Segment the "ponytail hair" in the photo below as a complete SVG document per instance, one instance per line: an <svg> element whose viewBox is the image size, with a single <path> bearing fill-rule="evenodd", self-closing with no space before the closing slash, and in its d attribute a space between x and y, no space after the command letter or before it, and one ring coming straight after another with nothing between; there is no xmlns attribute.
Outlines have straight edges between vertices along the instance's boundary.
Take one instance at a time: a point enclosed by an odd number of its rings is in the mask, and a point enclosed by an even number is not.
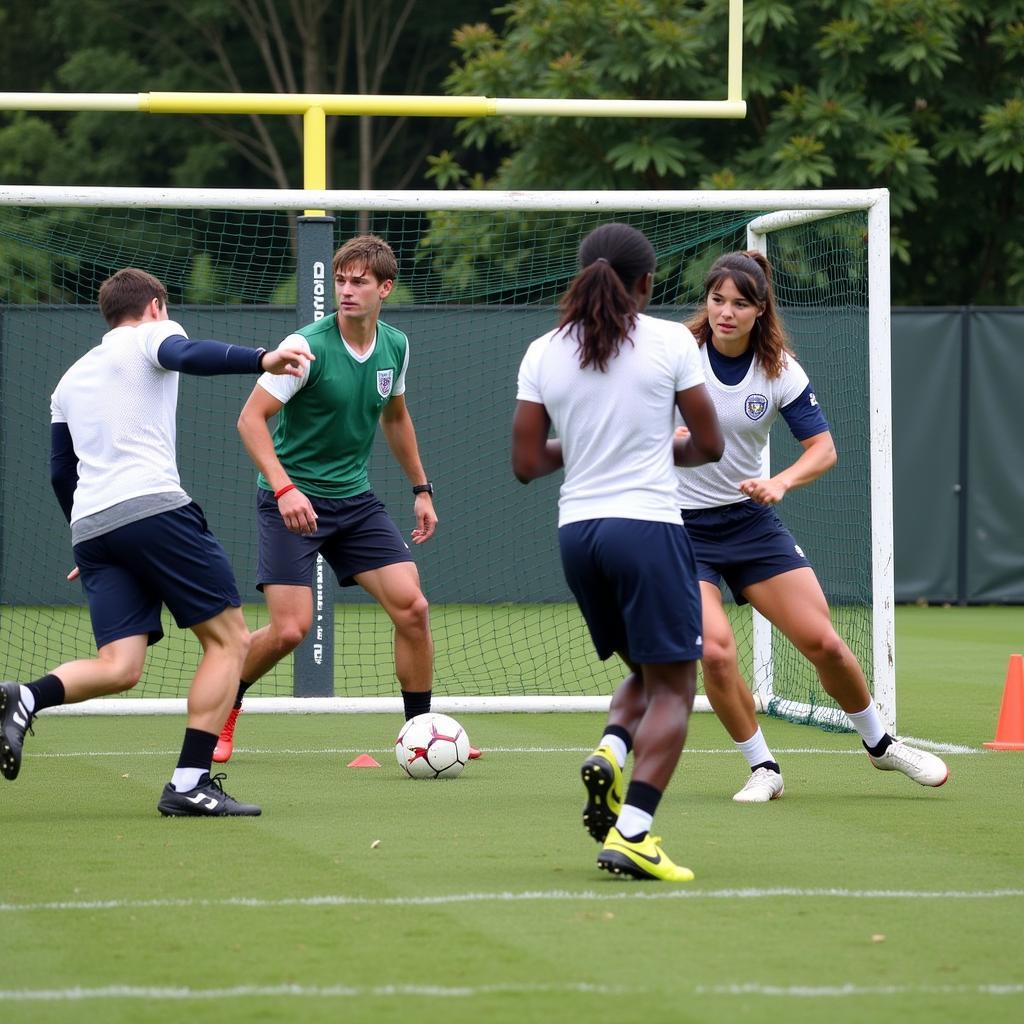
<svg viewBox="0 0 1024 1024"><path fill-rule="evenodd" d="M701 308L687 324L701 346L711 342L712 332L706 306L708 296L727 279L731 280L741 295L754 305L762 308L751 331L750 341L755 357L770 378L776 378L782 373L786 354L793 353L774 299L771 264L762 253L752 250L727 253L716 260L705 277Z"/></svg>
<svg viewBox="0 0 1024 1024"><path fill-rule="evenodd" d="M639 308L633 288L644 274L653 273L656 263L653 246L642 232L625 223L610 223L597 228L584 239L579 251L580 270L561 301L559 330L575 326L578 340L577 347L581 370L592 366L604 373L610 359L616 356L633 329Z"/></svg>

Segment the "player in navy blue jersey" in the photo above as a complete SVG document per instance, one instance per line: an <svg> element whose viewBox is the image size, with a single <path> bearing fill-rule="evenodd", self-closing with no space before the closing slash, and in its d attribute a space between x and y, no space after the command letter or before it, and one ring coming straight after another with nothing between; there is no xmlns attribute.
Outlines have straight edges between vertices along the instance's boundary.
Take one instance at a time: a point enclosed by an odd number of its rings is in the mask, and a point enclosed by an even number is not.
<svg viewBox="0 0 1024 1024"><path fill-rule="evenodd" d="M806 374L790 350L772 292L770 264L762 254L753 251L728 253L716 261L705 278L702 309L689 325L699 344L708 385L727 444L721 461L678 474L679 498L684 522L697 558L702 599L704 648L702 658L705 688L710 703L752 770L734 801L759 804L783 796L782 773L756 721L754 699L739 669L735 638L724 608L720 585L724 581L738 604L749 603L778 628L813 665L825 690L836 700L860 735L872 763L881 770L896 770L925 786L940 786L949 775L944 761L887 734L858 661L832 625L829 607L813 567L774 509L791 489L809 485L836 464L837 456L830 429ZM761 458L773 423L780 414L803 450L794 462L769 477L763 476Z"/></svg>
<svg viewBox="0 0 1024 1024"><path fill-rule="evenodd" d="M148 647L162 639L161 607L166 604L179 627L192 629L204 650L188 693L188 720L178 764L159 801L158 810L165 816L258 816L260 807L235 801L209 773L215 744L232 704L249 640L233 572L223 549L208 527L201 509L180 486L175 450L179 372L201 375L257 373L300 375L312 356L293 347L270 352L210 340L190 341L181 326L168 318L166 288L157 278L137 268L124 268L101 284L98 303L110 330L64 374L51 397L51 482L70 527L76 569L87 597L98 655L64 663L31 684L0 683L0 772L11 781L19 774L25 735L40 710L131 689L141 677Z"/></svg>
<svg viewBox="0 0 1024 1024"><path fill-rule="evenodd" d="M614 695L601 744L580 768L587 795L582 824L602 846L597 865L610 872L647 879L689 881L693 872L672 862L650 832L653 817L683 749L701 649L701 611L693 556L678 514L673 463L692 467L720 457L723 444L693 337L682 325L643 315L651 290L656 255L644 234L626 224L607 224L589 234L579 249L580 270L563 299L561 325L532 342L521 363L513 431L513 469L523 483L565 467L559 502L558 533L563 567L601 660L617 653L630 671ZM678 407L690 422L691 436L673 448L673 414ZM634 754L633 774L623 797L622 770L631 747ZM552 426L558 440L547 440Z"/></svg>

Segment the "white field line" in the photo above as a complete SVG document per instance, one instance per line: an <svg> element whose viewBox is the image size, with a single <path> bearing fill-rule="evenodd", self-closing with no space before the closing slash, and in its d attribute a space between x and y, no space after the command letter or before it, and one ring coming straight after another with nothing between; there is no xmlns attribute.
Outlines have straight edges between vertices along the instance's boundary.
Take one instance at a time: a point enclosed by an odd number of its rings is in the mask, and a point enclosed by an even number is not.
<svg viewBox="0 0 1024 1024"><path fill-rule="evenodd" d="M772 997L805 998L837 998L854 996L865 997L942 995L985 996L1011 996L1024 994L1024 984L1014 982L971 985L886 985L874 986L849 983L837 986L812 985L800 986L776 986L751 983L709 986L697 986L694 991L695 995L732 996L747 996L756 995Z"/></svg>
<svg viewBox="0 0 1024 1024"><path fill-rule="evenodd" d="M296 985L243 985L224 988L198 989L186 987L138 986L120 985L86 988L0 990L0 1002L79 1002L87 1000L201 1001L283 998L318 998L337 999L410 997L433 998L473 998L492 995L568 994L600 996L635 995L644 990L579 982L558 984L457 986L396 984L380 986L354 986L341 984L324 986ZM869 986L850 983L839 985L774 986L751 983L695 987L691 991L694 996L752 996L821 999L860 997L880 998L897 996L1018 996L1024 993L1024 984L1012 982L969 985L897 985Z"/></svg>
<svg viewBox="0 0 1024 1024"><path fill-rule="evenodd" d="M236 746L235 753L251 755L291 755L314 756L320 755L389 754L393 752L393 747L376 748L358 747L266 748L252 748ZM88 750L34 753L26 749L23 757L46 759L94 757L119 757L176 756L181 750L97 751ZM590 753L594 747L497 747L487 746L484 754L537 754ZM841 750L809 747L791 748L773 748L773 752L780 755L807 755L864 756L864 750L855 745L849 749ZM906 737L907 741L919 747L947 754L987 754L988 752L979 748ZM689 747L684 750L684 756L701 755L737 755L736 748L703 748Z"/></svg>
<svg viewBox="0 0 1024 1024"><path fill-rule="evenodd" d="M92 988L77 987L62 989L22 990L0 990L0 1002L28 1002L82 1001L92 999L181 1000L231 1000L242 998L316 997L321 998L386 997L409 997L460 998L502 994L566 993L605 996L625 994L629 991L624 988L580 982L547 985L507 984L472 986L429 986L400 984L370 987L345 985L314 986L290 984L274 985L245 985L214 989L196 989L185 986L178 987L117 985Z"/></svg>
<svg viewBox="0 0 1024 1024"><path fill-rule="evenodd" d="M1024 897L1024 888L985 890L855 890L837 888L778 888L674 889L655 891L622 891L614 892L551 890L512 892L507 891L445 894L430 896L369 897L339 894L269 899L250 897L229 897L218 899L189 898L140 900L101 900L24 903L0 903L0 914L48 911L65 912L109 910L182 909L278 909L286 907L326 908L345 907L392 907L401 908L493 903L580 902L612 903L675 900L751 900L804 898L822 901L839 900L999 900Z"/></svg>

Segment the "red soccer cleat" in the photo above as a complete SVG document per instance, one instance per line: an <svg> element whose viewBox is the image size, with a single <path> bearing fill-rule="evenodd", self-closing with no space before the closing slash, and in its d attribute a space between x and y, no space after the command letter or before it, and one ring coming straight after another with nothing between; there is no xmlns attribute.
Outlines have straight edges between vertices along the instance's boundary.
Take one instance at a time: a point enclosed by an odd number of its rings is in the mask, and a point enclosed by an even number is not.
<svg viewBox="0 0 1024 1024"><path fill-rule="evenodd" d="M238 717L241 712L242 707L233 707L226 721L218 739L213 755L213 762L218 763L227 763L231 757L233 750L233 734Z"/></svg>
<svg viewBox="0 0 1024 1024"><path fill-rule="evenodd" d="M469 749L468 756L470 760L477 759L481 758L484 755L482 751L474 747L470 746Z"/></svg>

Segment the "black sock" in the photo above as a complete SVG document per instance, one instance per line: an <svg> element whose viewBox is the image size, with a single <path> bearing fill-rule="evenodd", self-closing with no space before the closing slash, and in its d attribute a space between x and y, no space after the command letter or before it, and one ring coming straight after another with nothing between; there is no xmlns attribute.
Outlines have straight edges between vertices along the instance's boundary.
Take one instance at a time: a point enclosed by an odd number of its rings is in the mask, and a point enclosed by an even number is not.
<svg viewBox="0 0 1024 1024"><path fill-rule="evenodd" d="M208 773L211 767L213 755L218 739L218 735L191 728L186 728L177 767L201 769Z"/></svg>
<svg viewBox="0 0 1024 1024"><path fill-rule="evenodd" d="M628 731L624 727L616 725L606 725L602 734L615 736L621 739L625 745L627 755L631 751L633 744L632 737Z"/></svg>
<svg viewBox="0 0 1024 1024"><path fill-rule="evenodd" d="M764 768L781 775L781 770L779 765L777 762L769 760L756 765L752 766L751 771L752 773L762 768Z"/></svg>
<svg viewBox="0 0 1024 1024"><path fill-rule="evenodd" d="M628 786L624 803L646 812L653 817L661 800L663 793L653 785L640 781L631 781ZM646 833L640 833L634 836L624 836L623 838L630 842L639 842Z"/></svg>
<svg viewBox="0 0 1024 1024"><path fill-rule="evenodd" d="M234 708L241 708L244 696L247 691L253 684L244 680L240 680L234 704Z"/></svg>
<svg viewBox="0 0 1024 1024"><path fill-rule="evenodd" d="M875 747L870 747L862 741L862 744L868 752L870 754L875 757L879 757L883 755L891 744L894 742L894 738L887 732Z"/></svg>
<svg viewBox="0 0 1024 1024"><path fill-rule="evenodd" d="M403 689L401 693L403 699L405 719L408 720L421 714L428 713L431 707L432 690L420 691L407 691Z"/></svg>
<svg viewBox="0 0 1024 1024"><path fill-rule="evenodd" d="M65 700L65 690L63 682L55 675L49 674L27 685L35 700L33 715L46 708L62 705Z"/></svg>

